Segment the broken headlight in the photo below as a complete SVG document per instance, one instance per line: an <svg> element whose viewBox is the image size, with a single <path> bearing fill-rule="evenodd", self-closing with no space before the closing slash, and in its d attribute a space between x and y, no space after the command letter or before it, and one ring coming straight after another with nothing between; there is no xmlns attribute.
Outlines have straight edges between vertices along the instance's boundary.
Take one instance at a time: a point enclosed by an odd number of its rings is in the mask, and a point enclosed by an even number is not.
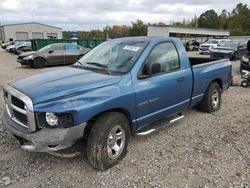
<svg viewBox="0 0 250 188"><path fill-rule="evenodd" d="M47 112L49 113L36 113L36 122L38 127L41 128L46 127L48 128L69 127L73 125L73 116L69 113L53 113Z"/></svg>

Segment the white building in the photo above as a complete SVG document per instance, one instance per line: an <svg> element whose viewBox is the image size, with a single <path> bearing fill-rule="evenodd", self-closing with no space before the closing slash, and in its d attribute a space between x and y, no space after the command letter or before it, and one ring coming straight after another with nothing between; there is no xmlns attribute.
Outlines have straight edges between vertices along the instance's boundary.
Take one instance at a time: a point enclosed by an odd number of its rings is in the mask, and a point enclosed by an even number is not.
<svg viewBox="0 0 250 188"><path fill-rule="evenodd" d="M6 41L13 40L20 40L39 39L45 39L52 38L61 39L62 37L62 28L60 28L44 24L33 22L29 23L24 23L14 24L4 25L0 26L0 40Z"/></svg>
<svg viewBox="0 0 250 188"><path fill-rule="evenodd" d="M202 42L208 39L209 38L228 38L230 33L228 30L211 29L205 28L186 28L170 26L148 26L148 30L147 35L150 36L170 36L177 37L184 41L190 40L191 39L195 39L198 41Z"/></svg>

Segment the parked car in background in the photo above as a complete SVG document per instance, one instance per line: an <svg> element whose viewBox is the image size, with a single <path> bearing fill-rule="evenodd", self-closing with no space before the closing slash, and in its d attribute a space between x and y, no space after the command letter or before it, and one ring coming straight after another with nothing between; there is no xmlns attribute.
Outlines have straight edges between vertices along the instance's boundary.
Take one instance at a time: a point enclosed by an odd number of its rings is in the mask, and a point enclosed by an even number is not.
<svg viewBox="0 0 250 188"><path fill-rule="evenodd" d="M29 52L32 51L32 47L30 46L21 46L23 47L19 47L17 50L17 53L15 54L19 55L25 52Z"/></svg>
<svg viewBox="0 0 250 188"><path fill-rule="evenodd" d="M214 39L209 39L208 41L204 43L199 46L199 53L202 54L208 54L210 53L209 50L210 49L217 46L221 41L222 40Z"/></svg>
<svg viewBox="0 0 250 188"><path fill-rule="evenodd" d="M199 49L200 43L198 41L194 40L189 40L189 41L185 43L185 47L186 51L198 51Z"/></svg>
<svg viewBox="0 0 250 188"><path fill-rule="evenodd" d="M1 48L3 49L7 49L5 48L12 43L13 44L15 43L12 42L5 42L1 44Z"/></svg>
<svg viewBox="0 0 250 188"><path fill-rule="evenodd" d="M14 41L14 43L10 45L9 44L6 48L6 51L10 53L13 53L15 48L24 42L27 42L24 40L17 40L19 41Z"/></svg>
<svg viewBox="0 0 250 188"><path fill-rule="evenodd" d="M245 55L241 58L240 69L241 72L244 70L250 71L250 39L247 43L247 54Z"/></svg>
<svg viewBox="0 0 250 188"><path fill-rule="evenodd" d="M247 48L246 43L243 43L239 41L221 41L217 46L211 49L210 50L210 57L213 58L228 58L231 60L236 60L240 58L244 55L247 54Z"/></svg>
<svg viewBox="0 0 250 188"><path fill-rule="evenodd" d="M22 65L28 65L31 67L38 68L42 68L46 66L55 65L63 65L72 64L74 63L83 56L89 51L89 49L75 44L73 43L55 43L46 46L37 51L25 52L18 56L17 61L19 63Z"/></svg>
<svg viewBox="0 0 250 188"><path fill-rule="evenodd" d="M23 50L23 53L25 49L27 53L27 51L32 51L31 48L31 41L26 41L24 42L23 42L15 46L12 51L13 51L14 54L18 54L17 55L22 53Z"/></svg>

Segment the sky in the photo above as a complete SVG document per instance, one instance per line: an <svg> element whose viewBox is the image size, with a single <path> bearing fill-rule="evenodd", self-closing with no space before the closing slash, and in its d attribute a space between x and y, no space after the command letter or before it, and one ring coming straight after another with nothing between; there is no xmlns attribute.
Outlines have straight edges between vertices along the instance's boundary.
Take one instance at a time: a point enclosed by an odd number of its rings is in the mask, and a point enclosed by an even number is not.
<svg viewBox="0 0 250 188"><path fill-rule="evenodd" d="M181 21L184 19L192 19L195 14L198 18L205 10L214 9L219 15L223 9L225 9L230 12L235 8L238 3L244 3L249 5L249 0L200 0L127 0L125 1L117 0L43 0L0 0L0 25L15 23L38 22L63 28L63 30L77 31L79 30L84 31L88 31L92 29L102 29L108 24L109 26L116 25L130 25L132 21L136 21L136 19L140 19L147 23L154 23L163 22L170 25L173 21Z"/></svg>

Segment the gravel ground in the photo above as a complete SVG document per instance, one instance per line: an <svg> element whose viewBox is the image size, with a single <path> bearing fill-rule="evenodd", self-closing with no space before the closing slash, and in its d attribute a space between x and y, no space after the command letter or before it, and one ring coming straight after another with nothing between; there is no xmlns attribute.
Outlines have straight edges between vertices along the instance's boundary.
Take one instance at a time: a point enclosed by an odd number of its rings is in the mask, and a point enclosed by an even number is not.
<svg viewBox="0 0 250 188"><path fill-rule="evenodd" d="M250 141L249 137L250 131L250 88L232 87L222 95L222 106L220 111L211 114L203 113L195 109L190 110L184 113L185 118L179 122L169 127L162 129L147 137L133 137L130 142L127 156L119 164L104 172L97 171L91 168L86 161L84 154L73 158L61 158L42 153L30 153L22 150L14 139L6 133L3 129L2 121L0 121L0 187L8 186L9 187L181 187L189 188L202 187L220 187L245 188L250 187ZM16 56L0 51L0 90L2 90L3 85L12 80L17 79L35 73L58 67L49 68L38 70L20 66L16 61ZM240 82L238 69L239 65L239 61L233 63L237 82ZM2 94L0 97L0 116L3 112L4 106ZM82 147L77 147L77 151L83 151Z"/></svg>

